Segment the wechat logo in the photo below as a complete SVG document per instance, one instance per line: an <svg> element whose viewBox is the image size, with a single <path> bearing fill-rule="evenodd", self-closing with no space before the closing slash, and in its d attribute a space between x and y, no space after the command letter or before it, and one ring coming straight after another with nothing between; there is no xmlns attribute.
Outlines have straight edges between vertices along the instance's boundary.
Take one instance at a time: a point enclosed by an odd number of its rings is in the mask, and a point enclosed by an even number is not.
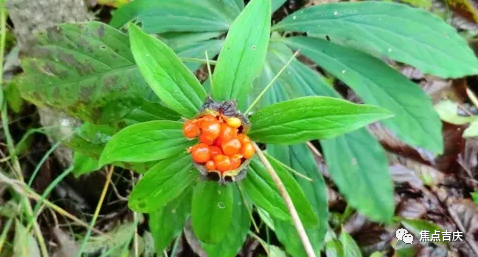
<svg viewBox="0 0 478 257"><path fill-rule="evenodd" d="M410 235L406 229L401 228L396 231L396 238L400 241L402 241L407 244L412 244L413 240L413 236L411 234Z"/></svg>

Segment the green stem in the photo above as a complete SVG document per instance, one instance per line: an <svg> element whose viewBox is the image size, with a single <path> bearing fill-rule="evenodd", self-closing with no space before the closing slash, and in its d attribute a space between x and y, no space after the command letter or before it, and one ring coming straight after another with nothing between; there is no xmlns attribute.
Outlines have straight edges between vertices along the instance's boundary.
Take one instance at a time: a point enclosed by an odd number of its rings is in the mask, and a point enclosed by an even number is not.
<svg viewBox="0 0 478 257"><path fill-rule="evenodd" d="M207 64L208 62L213 65L216 65L217 63L217 61L210 60L206 60L198 58L188 58L184 57L179 59L181 59L181 61L186 62L191 62L196 63Z"/></svg>
<svg viewBox="0 0 478 257"><path fill-rule="evenodd" d="M253 107L254 107L267 91L279 77L285 70L290 64L293 59L298 55L299 51L296 51L292 56L276 75L272 80L263 90L256 98L254 101L248 108L244 113L246 114L250 112Z"/></svg>
<svg viewBox="0 0 478 257"><path fill-rule="evenodd" d="M211 89L214 87L212 74L211 70L210 63L207 51L205 51L205 53L207 64L208 73L211 87Z"/></svg>
<svg viewBox="0 0 478 257"><path fill-rule="evenodd" d="M107 191L108 187L110 183L114 168L114 166L111 166L108 172L105 184L104 185L103 190L101 194L94 214L89 227L80 247L78 253L77 251L76 257L80 257L82 252L86 245L91 234L91 229L95 224L104 201Z"/></svg>
<svg viewBox="0 0 478 257"><path fill-rule="evenodd" d="M51 183L50 184L45 190L41 196L41 197L37 202L35 206L33 211L33 215L35 218L39 215L38 212L45 199L46 199L52 190L68 175L75 169L72 165L71 167L67 169ZM27 229L28 231L32 223L29 222L27 225Z"/></svg>
<svg viewBox="0 0 478 257"><path fill-rule="evenodd" d="M5 241L6 241L7 234L13 222L13 218L9 218L4 227L1 235L0 236L0 253L2 253L2 249Z"/></svg>

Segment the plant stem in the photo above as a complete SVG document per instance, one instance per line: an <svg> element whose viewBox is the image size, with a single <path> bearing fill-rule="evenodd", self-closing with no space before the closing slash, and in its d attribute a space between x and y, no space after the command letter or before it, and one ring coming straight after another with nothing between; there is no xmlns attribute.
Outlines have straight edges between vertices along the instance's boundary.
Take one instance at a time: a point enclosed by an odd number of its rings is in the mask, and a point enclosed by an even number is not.
<svg viewBox="0 0 478 257"><path fill-rule="evenodd" d="M1 235L0 236L0 254L2 251L3 245L6 240L7 235L10 228L13 222L13 218L9 218L7 222L6 222Z"/></svg>
<svg viewBox="0 0 478 257"><path fill-rule="evenodd" d="M472 102L475 106L476 107L478 108L478 100L474 93L467 87L466 90L466 92L468 96Z"/></svg>
<svg viewBox="0 0 478 257"><path fill-rule="evenodd" d="M299 51L296 51L283 67L281 69L271 81L256 98L254 101L248 108L244 113L246 114L250 112L252 109L258 102L278 78L285 70L289 65L294 58L298 55Z"/></svg>
<svg viewBox="0 0 478 257"><path fill-rule="evenodd" d="M71 167L67 169L51 183L50 184L45 190L41 196L40 200L38 201L37 202L33 210L33 215L35 218L39 215L39 211L41 206L43 202L48 196L51 191L69 174L74 170L73 166L71 166ZM29 222L26 227L27 231L28 231L31 225L31 222Z"/></svg>
<svg viewBox="0 0 478 257"><path fill-rule="evenodd" d="M210 81L211 89L214 87L212 74L210 64L210 62L207 51L205 51L206 61L207 62L208 76Z"/></svg>
<svg viewBox="0 0 478 257"><path fill-rule="evenodd" d="M237 185L237 187L241 195L241 197L245 206L247 210L252 223L257 234L258 232L259 234L259 229L254 219L252 214L252 210L249 205L246 198L242 188L242 186L240 182L238 182Z"/></svg>
<svg viewBox="0 0 478 257"><path fill-rule="evenodd" d="M206 60L198 58L188 58L184 57L179 59L181 59L181 61L186 62L191 62L205 64L208 62L213 65L216 65L217 61L210 60Z"/></svg>
<svg viewBox="0 0 478 257"><path fill-rule="evenodd" d="M254 141L253 145L256 151L258 156L264 165L271 176L277 187L291 215L292 220L300 238L304 247L306 253L308 257L316 257L315 253L301 221L288 192L287 191L284 185L270 163L267 159L264 154Z"/></svg>
<svg viewBox="0 0 478 257"><path fill-rule="evenodd" d="M114 168L114 166L111 166L108 172L104 186L93 217L91 221L90 225L84 238L78 252L77 251L76 257L80 257L83 250L91 234L91 231L95 224L100 211L103 204L104 199L106 195L108 187L110 183Z"/></svg>
<svg viewBox="0 0 478 257"><path fill-rule="evenodd" d="M0 182L3 182L11 186L15 191L23 196L24 195L36 201L42 201L48 207L52 209L61 215L71 219L80 225L92 230L98 234L105 236L107 236L102 232L96 229L92 228L87 224L78 218L69 213L65 210L44 198L34 191L28 187L22 182L16 183L1 173L0 174Z"/></svg>

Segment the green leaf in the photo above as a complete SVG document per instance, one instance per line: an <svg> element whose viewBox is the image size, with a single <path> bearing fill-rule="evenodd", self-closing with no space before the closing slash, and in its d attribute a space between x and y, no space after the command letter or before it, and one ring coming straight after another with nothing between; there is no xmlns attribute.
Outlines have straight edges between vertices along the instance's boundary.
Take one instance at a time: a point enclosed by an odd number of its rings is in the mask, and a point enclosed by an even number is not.
<svg viewBox="0 0 478 257"><path fill-rule="evenodd" d="M236 99L240 108L246 103L248 94L252 88L252 82L260 73L263 67L270 35L271 15L271 4L270 0L252 0L234 22L229 31L222 50L218 58L213 77L213 96L215 100L225 100Z"/></svg>
<svg viewBox="0 0 478 257"><path fill-rule="evenodd" d="M321 141L323 152L331 177L338 187L340 192L344 195L350 205L374 221L390 223L394 212L393 186L390 174L388 170L388 162L386 158L385 153L381 146L366 130L359 130L355 132L346 134L336 138Z"/></svg>
<svg viewBox="0 0 478 257"><path fill-rule="evenodd" d="M327 97L312 96L308 97L304 97L278 103L267 107L258 111L251 116L250 119L252 125L249 134L252 140L265 143L286 144L290 144L302 142L314 139L322 139L334 137L341 134L352 131L376 121L382 119L393 116L389 111L374 106L366 105L359 105L343 100Z"/></svg>
<svg viewBox="0 0 478 257"><path fill-rule="evenodd" d="M266 155L269 161L283 183L285 188L289 194L302 222L306 228L317 228L319 223L318 222L319 218L308 199L305 195L301 187L297 181L293 177L290 170L285 167L287 166L276 159L267 155ZM314 204L318 204L315 201Z"/></svg>
<svg viewBox="0 0 478 257"><path fill-rule="evenodd" d="M19 91L16 83L15 80L8 84L8 85L5 90L4 95L9 107L16 113L20 112L23 106L24 102ZM4 104L3 103L3 100L0 99L0 103Z"/></svg>
<svg viewBox="0 0 478 257"><path fill-rule="evenodd" d="M291 221L288 210L272 178L263 165L258 159L254 158L251 162L250 170L247 176L242 183L243 183L245 190L255 204L262 208L270 214L281 220ZM318 224L318 219L304 193L297 182L283 164L273 158L269 157L268 158L271 164L281 180L290 196L302 222L306 228L315 228Z"/></svg>
<svg viewBox="0 0 478 257"><path fill-rule="evenodd" d="M424 72L442 77L448 77L455 78L478 73L478 62L466 41L457 34L456 30L438 17L424 10L413 8L403 4L369 1L365 2L345 3L334 3L323 5L318 5L302 9L290 15L275 26L273 30L306 32L310 35L324 37L328 36L332 42L359 49L381 57L385 56L394 60L412 65Z"/></svg>
<svg viewBox="0 0 478 257"><path fill-rule="evenodd" d="M151 213L149 219L149 227L154 239L154 244L156 252L160 253L168 247L173 239L179 235L183 228L185 223L191 212L191 208L192 190L188 188L186 193L171 201L165 206Z"/></svg>
<svg viewBox="0 0 478 257"><path fill-rule="evenodd" d="M182 58L192 58L205 59L205 52L207 51L210 59L212 59L218 54L221 49L222 45L224 41L222 40L210 40L206 41L194 42L174 49L178 56ZM186 66L194 73L202 64L195 62L186 62Z"/></svg>
<svg viewBox="0 0 478 257"><path fill-rule="evenodd" d="M202 244L202 248L205 250L209 257L232 257L236 256L241 249L248 233L251 221L250 216L244 202L241 197L236 185L233 185L233 206L232 217L231 222L223 239L218 243L214 245ZM248 203L246 203L250 206L249 209L253 207Z"/></svg>
<svg viewBox="0 0 478 257"><path fill-rule="evenodd" d="M180 47L199 42L205 42L211 40L215 40L212 38L217 38L221 36L224 32L167 32L160 35L159 36L160 39L169 46L174 49L180 48Z"/></svg>
<svg viewBox="0 0 478 257"><path fill-rule="evenodd" d="M274 245L269 245L267 246L270 250L270 257L287 257L287 254L280 248Z"/></svg>
<svg viewBox="0 0 478 257"><path fill-rule="evenodd" d="M277 187L265 168L261 162L255 158L251 161L248 173L244 180L241 183L245 190L245 191L254 204L265 210L269 214L282 220L291 221L290 216L283 200L277 189Z"/></svg>
<svg viewBox="0 0 478 257"><path fill-rule="evenodd" d="M191 156L188 154L184 154L180 156L174 156L167 159L163 160L146 172L144 176L134 188L129 198L128 204L131 209L137 212L146 213L154 212L185 192L199 177L199 172L193 168Z"/></svg>
<svg viewBox="0 0 478 257"><path fill-rule="evenodd" d="M475 121L471 122L468 128L467 127L463 134L463 137L467 138L470 137L474 137L478 136L478 121Z"/></svg>
<svg viewBox="0 0 478 257"><path fill-rule="evenodd" d="M353 238L344 230L343 230L341 234L339 239L343 246L344 250L344 256L351 257L362 257L362 255L360 249Z"/></svg>
<svg viewBox="0 0 478 257"><path fill-rule="evenodd" d="M435 231L439 231L440 237L440 241L437 243L446 244L446 242L441 241L441 232L445 231L439 226L438 225L433 223L426 220L414 219L407 219L403 218L402 217L401 222L405 229L407 229L409 233L412 233L415 237L419 237L420 236L420 232L423 230L429 231L430 237L431 239L431 235L435 233Z"/></svg>
<svg viewBox="0 0 478 257"><path fill-rule="evenodd" d="M113 16L110 25L119 29L125 25L130 21L135 20L142 23L144 31L148 33L161 33L169 31L192 31L196 32L217 31L226 31L233 18L237 15L237 7L232 6L230 7L221 1L213 0L204 0L200 1L192 0L182 0L184 1L170 0L153 1L145 0L135 0L116 11Z"/></svg>
<svg viewBox="0 0 478 257"><path fill-rule="evenodd" d="M215 181L199 181L194 189L192 203L192 226L196 236L202 242L208 244L217 244L224 238L228 231L232 218L232 212L236 203L233 202L233 185L221 185Z"/></svg>
<svg viewBox="0 0 478 257"><path fill-rule="evenodd" d="M75 151L74 154L73 158L73 162L74 168L73 173L75 177L79 177L81 175L87 174L97 170L101 167L100 165L99 167L98 160L90 157L81 153L82 152Z"/></svg>
<svg viewBox="0 0 478 257"><path fill-rule="evenodd" d="M457 125L461 125L466 124L471 122L477 118L476 116L462 116L458 115L459 108L457 103L452 102L454 101L449 100L445 100L438 103L434 106L435 109L439 115L441 120L445 121L449 123Z"/></svg>
<svg viewBox="0 0 478 257"><path fill-rule="evenodd" d="M166 105L186 118L190 118L196 115L202 104L206 96L205 91L197 79L187 68L181 61L174 51L161 41L143 32L136 25L131 24L129 28L131 45L131 48L138 67L145 79L153 90Z"/></svg>
<svg viewBox="0 0 478 257"><path fill-rule="evenodd" d="M385 253L376 251L377 252L373 252L370 256L371 257L384 257L385 255Z"/></svg>
<svg viewBox="0 0 478 257"><path fill-rule="evenodd" d="M179 114L172 110L159 103L155 103L144 101L141 105L134 109L123 118L127 126L143 122L158 120L168 120L177 121L181 118Z"/></svg>
<svg viewBox="0 0 478 257"><path fill-rule="evenodd" d="M344 250L342 244L339 240L333 240L326 243L325 248L326 256L329 257L347 257L349 256L345 256Z"/></svg>
<svg viewBox="0 0 478 257"><path fill-rule="evenodd" d="M287 0L272 0L272 6L271 4L272 13L273 13L283 5Z"/></svg>
<svg viewBox="0 0 478 257"><path fill-rule="evenodd" d="M127 36L104 23L92 22L72 24L63 24L40 33L32 43L33 47L26 52L22 62L25 73L19 78L17 86L23 97L37 105L50 107L67 112L71 115L85 121L91 121L97 123L104 123L116 121L142 102L144 98L153 93L138 70L131 52Z"/></svg>
<svg viewBox="0 0 478 257"><path fill-rule="evenodd" d="M392 119L383 120L383 124L395 132L396 136L413 147L422 147L439 154L443 152L443 141L441 131L441 122L433 107L430 99L419 86L378 59L358 51L337 45L324 40L304 37L298 37L285 40L294 48L300 49L302 53L352 88L366 103L376 105L391 111L396 115Z"/></svg>
<svg viewBox="0 0 478 257"><path fill-rule="evenodd" d="M188 147L193 145L195 142L188 139L183 135L182 129L183 123L172 121L167 121L151 121L132 125L118 132L108 141L100 158L100 165L118 161L133 162L144 162L164 159L186 151Z"/></svg>
<svg viewBox="0 0 478 257"><path fill-rule="evenodd" d="M474 202L478 205L478 190L474 191L476 192L471 193L472 198Z"/></svg>
<svg viewBox="0 0 478 257"><path fill-rule="evenodd" d="M13 244L13 256L20 257L41 257L40 250L38 245L36 241L27 229L17 220L15 220L15 234Z"/></svg>
<svg viewBox="0 0 478 257"><path fill-rule="evenodd" d="M332 177L341 191L349 201L354 203L356 208L373 219L390 221L393 213L393 188L389 174L387 162L385 154L379 143L365 130L359 130L358 132L352 133L327 140L322 141L322 147L326 155L326 162L329 166ZM298 61L292 61L280 78L281 84L286 90L290 97L294 97L308 95L322 95L336 97L340 95L320 77L317 73ZM274 42L270 45L274 47L272 51L276 57L271 62L277 62L276 67L282 67L292 55L291 51L284 47L283 42ZM374 194L375 198L379 198L383 197L385 205L382 207L382 201L370 201L369 196L369 190L358 185L354 179L346 180L348 176L354 177L357 176L360 181L364 180L368 184L369 178L373 178L377 173L377 185L371 182L370 185L378 188L378 194ZM341 163L343 159L353 160L359 157L364 158L365 162L358 165L349 165ZM359 202L364 202L364 204L359 206ZM378 215L374 208L378 208ZM366 174L363 178L360 174ZM350 140L356 138L358 140ZM369 167L373 167L372 171Z"/></svg>
<svg viewBox="0 0 478 257"><path fill-rule="evenodd" d="M318 170L314 158L305 144L299 145L284 146L272 145L268 145L267 150L272 156L282 161L297 172L311 179L310 181L296 175L294 176L308 200L311 204L314 212L319 222L318 228L310 229L306 229L307 234L312 244L314 251L319 254L322 246L328 226L328 208L325 182ZM296 257L303 256L307 256L300 239L294 226L289 223L276 219L274 222L275 232L278 238L290 255Z"/></svg>

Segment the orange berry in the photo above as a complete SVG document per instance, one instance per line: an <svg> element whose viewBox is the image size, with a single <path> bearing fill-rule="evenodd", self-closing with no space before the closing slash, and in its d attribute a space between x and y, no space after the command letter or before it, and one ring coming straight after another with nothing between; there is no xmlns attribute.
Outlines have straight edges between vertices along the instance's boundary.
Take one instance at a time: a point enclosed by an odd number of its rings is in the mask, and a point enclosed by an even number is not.
<svg viewBox="0 0 478 257"><path fill-rule="evenodd" d="M231 169L233 170L239 168L242 162L242 155L238 154L234 154L230 159L231 159Z"/></svg>
<svg viewBox="0 0 478 257"><path fill-rule="evenodd" d="M210 171L212 170L216 170L216 165L214 161L213 160L209 160L208 162L207 160L205 167L206 165L206 169Z"/></svg>
<svg viewBox="0 0 478 257"><path fill-rule="evenodd" d="M215 141L214 142L214 138L211 138L208 134L204 133L201 133L199 137L199 141L202 143L203 143L207 145L213 145Z"/></svg>
<svg viewBox="0 0 478 257"><path fill-rule="evenodd" d="M206 120L201 122L201 126L200 127L202 132L201 133L201 134L205 134L209 139L215 140L219 135L221 131L221 126L219 122L217 121L210 121Z"/></svg>
<svg viewBox="0 0 478 257"><path fill-rule="evenodd" d="M202 123L204 121L215 121L217 120L215 116L211 115L207 114L209 115L206 115L196 120L196 123L200 128Z"/></svg>
<svg viewBox="0 0 478 257"><path fill-rule="evenodd" d="M214 116L209 114L207 114L202 117L201 118L202 120L207 121L215 121L218 119Z"/></svg>
<svg viewBox="0 0 478 257"><path fill-rule="evenodd" d="M247 135L243 134L239 134L237 138L238 138L242 145L244 145L251 142L251 141Z"/></svg>
<svg viewBox="0 0 478 257"><path fill-rule="evenodd" d="M236 137L237 135L237 130L234 128L229 126L225 123L222 123L221 126L221 131L218 138L219 140L218 144L222 144L222 142L227 142Z"/></svg>
<svg viewBox="0 0 478 257"><path fill-rule="evenodd" d="M209 149L210 149L211 157L213 158L215 156L219 155L223 155L222 149L220 147L216 146L210 146Z"/></svg>
<svg viewBox="0 0 478 257"><path fill-rule="evenodd" d="M205 163L210 160L210 152L209 148L206 144L202 143L200 143L198 144L193 146L191 150L191 154L194 162L199 163Z"/></svg>
<svg viewBox="0 0 478 257"><path fill-rule="evenodd" d="M239 118L235 117L230 117L226 119L226 123L230 126L234 128L237 128L241 126L242 124L241 120Z"/></svg>
<svg viewBox="0 0 478 257"><path fill-rule="evenodd" d="M200 131L200 129L195 123L193 120L188 120L184 123L183 130L183 134L188 138L194 138L199 135Z"/></svg>
<svg viewBox="0 0 478 257"><path fill-rule="evenodd" d="M231 156L239 152L241 148L241 144L239 140L236 138L233 139L228 141L224 143L222 143L221 147L225 155Z"/></svg>
<svg viewBox="0 0 478 257"><path fill-rule="evenodd" d="M216 169L220 171L227 171L231 169L231 161L229 157L225 155L218 155L214 157L214 161L216 164Z"/></svg>
<svg viewBox="0 0 478 257"><path fill-rule="evenodd" d="M251 143L247 143L243 145L240 150L240 154L245 158L248 159L252 158L255 152L255 150L252 144Z"/></svg>

